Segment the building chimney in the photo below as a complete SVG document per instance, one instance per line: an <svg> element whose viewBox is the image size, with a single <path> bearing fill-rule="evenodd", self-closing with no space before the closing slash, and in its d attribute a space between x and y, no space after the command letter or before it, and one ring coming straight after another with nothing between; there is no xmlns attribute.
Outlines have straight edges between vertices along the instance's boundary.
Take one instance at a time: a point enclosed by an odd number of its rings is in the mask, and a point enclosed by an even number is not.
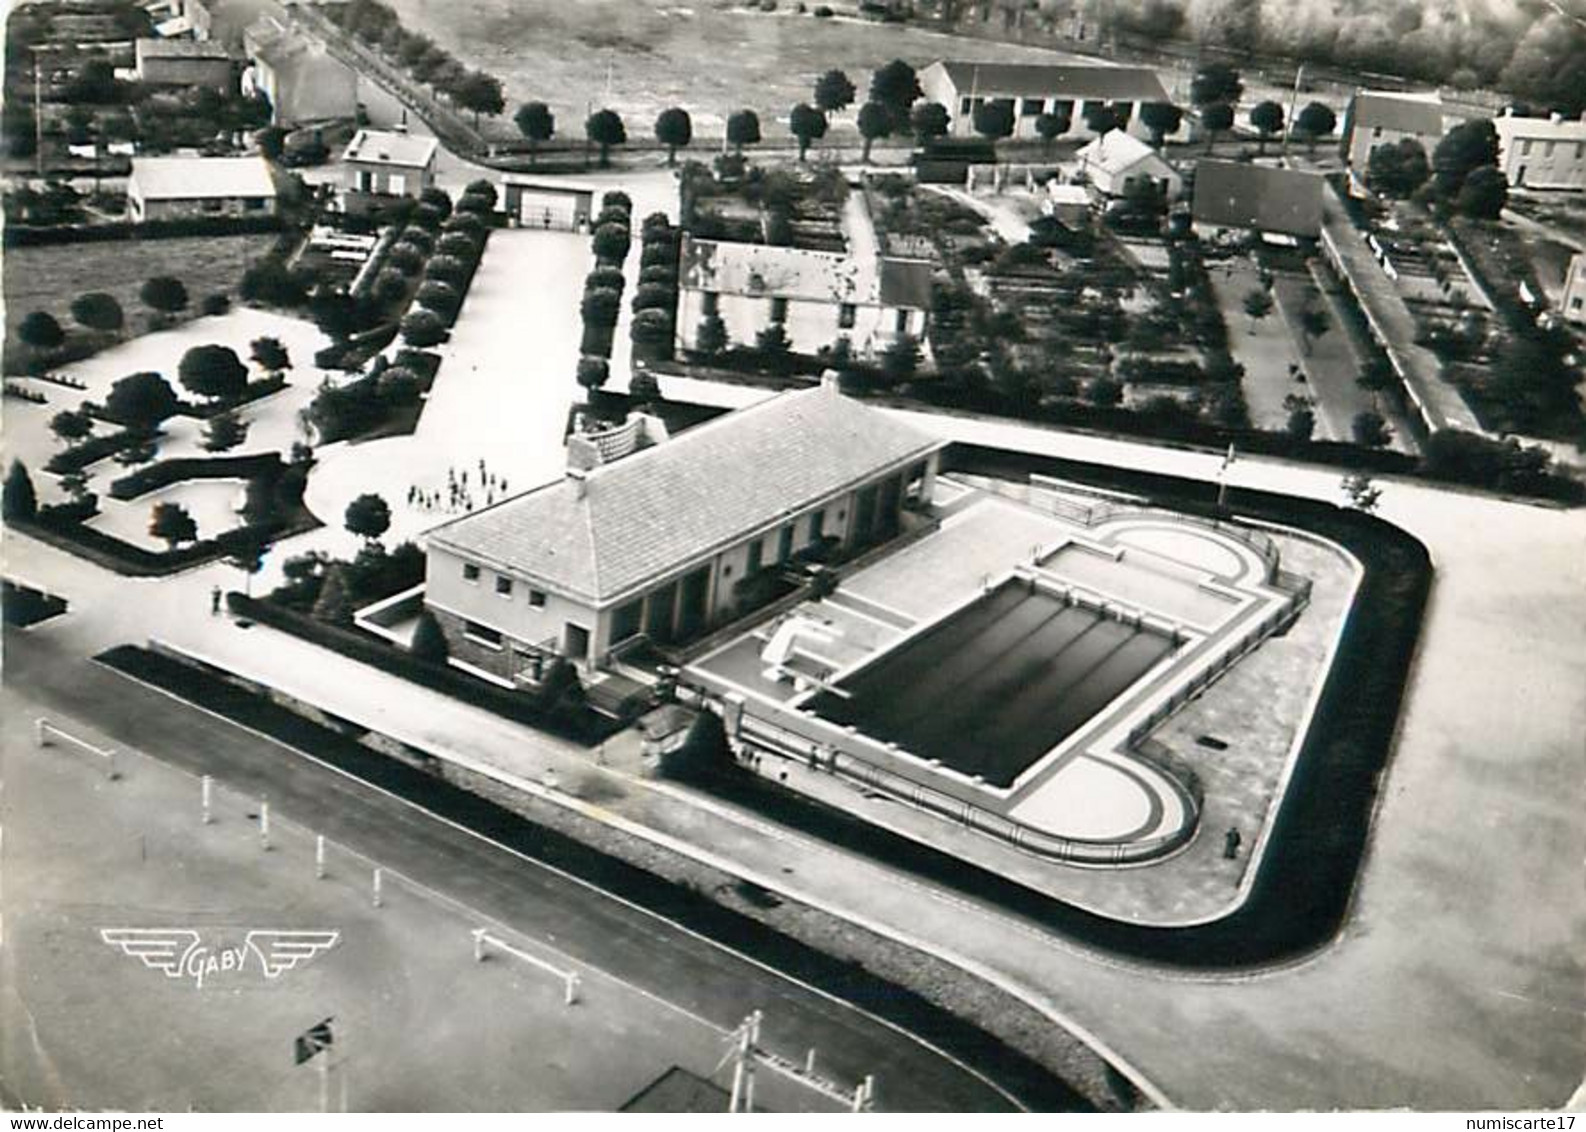
<svg viewBox="0 0 1586 1132"><path fill-rule="evenodd" d="M588 473L586 469L573 466L569 466L566 473L567 477L575 486L575 492L576 498L582 500L587 496Z"/></svg>
<svg viewBox="0 0 1586 1132"><path fill-rule="evenodd" d="M1559 112L1556 111L1549 114L1549 120L1551 124L1559 124L1563 122L1563 115Z"/></svg>

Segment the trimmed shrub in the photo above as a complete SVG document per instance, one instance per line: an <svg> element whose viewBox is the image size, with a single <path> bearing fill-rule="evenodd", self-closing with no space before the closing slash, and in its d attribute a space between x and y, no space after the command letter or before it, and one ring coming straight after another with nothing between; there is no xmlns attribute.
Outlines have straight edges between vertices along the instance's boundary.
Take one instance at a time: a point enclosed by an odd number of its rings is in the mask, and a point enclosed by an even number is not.
<svg viewBox="0 0 1586 1132"><path fill-rule="evenodd" d="M426 279L438 280L460 286L468 279L471 269L466 262L454 256L438 254L430 259L425 269Z"/></svg>
<svg viewBox="0 0 1586 1132"><path fill-rule="evenodd" d="M609 379L609 364L605 358L582 356L577 364L576 377L579 384L588 389L599 389Z"/></svg>
<svg viewBox="0 0 1586 1132"><path fill-rule="evenodd" d="M422 309L408 313L401 321L400 328L405 341L410 345L419 348L437 345L444 341L447 335L447 331L444 321L432 311Z"/></svg>
<svg viewBox="0 0 1586 1132"><path fill-rule="evenodd" d="M416 273L423 267L427 253L411 242L404 240L391 247L386 256L386 267L410 276Z"/></svg>
<svg viewBox="0 0 1586 1132"><path fill-rule="evenodd" d="M674 267L668 264L652 264L642 268L639 278L641 287L646 284L662 284L670 289L677 284L677 272Z"/></svg>
<svg viewBox="0 0 1586 1132"><path fill-rule="evenodd" d="M586 291L599 288L605 288L615 290L620 294L624 289L626 281L625 273L619 268L607 265L596 266L586 277L585 286Z"/></svg>
<svg viewBox="0 0 1586 1132"><path fill-rule="evenodd" d="M481 250L477 239L464 231L451 231L442 235L436 245L437 253L458 258L467 261L472 261L478 256Z"/></svg>
<svg viewBox="0 0 1586 1132"><path fill-rule="evenodd" d="M668 343L672 340L673 328L671 315L666 310L644 309L635 314L631 326L631 333L633 342L649 346L655 346Z"/></svg>
<svg viewBox="0 0 1586 1132"><path fill-rule="evenodd" d="M428 280L420 286L415 297L417 302L423 307L435 312L448 319L454 317L461 303L461 297L455 287L450 284L437 280Z"/></svg>
<svg viewBox="0 0 1586 1132"><path fill-rule="evenodd" d="M621 224L607 223L596 228L592 243L593 249L597 258L620 263L627 255L631 242L630 230Z"/></svg>

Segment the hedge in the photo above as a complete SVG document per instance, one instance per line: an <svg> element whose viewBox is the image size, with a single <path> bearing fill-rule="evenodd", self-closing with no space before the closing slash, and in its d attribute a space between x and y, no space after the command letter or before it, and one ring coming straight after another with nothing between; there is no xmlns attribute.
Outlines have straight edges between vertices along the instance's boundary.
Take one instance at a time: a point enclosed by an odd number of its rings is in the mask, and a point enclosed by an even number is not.
<svg viewBox="0 0 1586 1132"><path fill-rule="evenodd" d="M347 629L326 623L282 605L234 592L227 595L230 609L236 615L292 635L356 661L487 710L508 719L584 745L592 745L620 731L626 724L611 720L582 705L576 712L544 707L530 693L510 691L447 666L435 666L415 659L407 652L355 629Z"/></svg>
<svg viewBox="0 0 1586 1132"><path fill-rule="evenodd" d="M208 457L182 457L155 462L113 481L108 488L108 495L119 500L129 500L179 481L194 479L251 478L280 471L282 466L279 456L273 453L262 454Z"/></svg>
<svg viewBox="0 0 1586 1132"><path fill-rule="evenodd" d="M237 217L197 216L140 222L119 221L88 225L40 226L5 226L4 247L42 246L75 243L202 236L219 236L276 232L287 226L281 216L249 216Z"/></svg>
<svg viewBox="0 0 1586 1132"><path fill-rule="evenodd" d="M45 466L45 470L58 475L78 472L98 461L132 446L154 440L160 434L155 430L146 431L131 429L121 429L114 432L93 435L82 441L53 455Z"/></svg>
<svg viewBox="0 0 1586 1132"><path fill-rule="evenodd" d="M230 556L241 548L258 541L272 541L313 530L322 524L306 511L301 510L291 521L257 526L245 525L173 550L156 552L125 542L92 527L82 525L75 519L41 513L38 519L11 523L19 530L70 553L77 554L119 574L142 577L161 577Z"/></svg>

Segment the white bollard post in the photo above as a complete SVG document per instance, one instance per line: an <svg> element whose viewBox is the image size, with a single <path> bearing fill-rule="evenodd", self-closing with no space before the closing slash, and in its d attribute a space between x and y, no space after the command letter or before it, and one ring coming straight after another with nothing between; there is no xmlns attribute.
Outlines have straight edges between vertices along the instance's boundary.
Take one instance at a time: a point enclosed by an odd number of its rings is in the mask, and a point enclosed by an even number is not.
<svg viewBox="0 0 1586 1132"><path fill-rule="evenodd" d="M382 907L382 887L383 869L376 867L373 872L372 899L373 907L378 908Z"/></svg>
<svg viewBox="0 0 1586 1132"><path fill-rule="evenodd" d="M472 932L474 948L474 958L476 962L482 962L485 957L484 945L485 941L486 929L476 929Z"/></svg>
<svg viewBox="0 0 1586 1132"><path fill-rule="evenodd" d="M815 1047L811 1047L808 1051L805 1067L805 1071L806 1075L814 1076L817 1055Z"/></svg>
<svg viewBox="0 0 1586 1132"><path fill-rule="evenodd" d="M316 835L315 859L316 879L322 879L326 876L325 859L325 839L323 835Z"/></svg>
<svg viewBox="0 0 1586 1132"><path fill-rule="evenodd" d="M267 800L261 800L260 809L260 836L261 846L264 851L269 851L271 847L270 841L269 804Z"/></svg>
<svg viewBox="0 0 1586 1132"><path fill-rule="evenodd" d="M575 1005L578 1000L578 990L580 982L579 976L575 973L569 973L566 979L564 999L566 1005Z"/></svg>
<svg viewBox="0 0 1586 1132"><path fill-rule="evenodd" d="M46 719L41 717L36 720L35 729L37 744L40 748L50 746L47 731L49 725Z"/></svg>
<svg viewBox="0 0 1586 1132"><path fill-rule="evenodd" d="M204 825L212 824L213 820L211 809L212 791L212 779L210 775L206 774L201 777L201 820Z"/></svg>
<svg viewBox="0 0 1586 1132"><path fill-rule="evenodd" d="M109 781L119 781L122 776L118 765L117 752L113 748L106 751L107 769L107 777Z"/></svg>

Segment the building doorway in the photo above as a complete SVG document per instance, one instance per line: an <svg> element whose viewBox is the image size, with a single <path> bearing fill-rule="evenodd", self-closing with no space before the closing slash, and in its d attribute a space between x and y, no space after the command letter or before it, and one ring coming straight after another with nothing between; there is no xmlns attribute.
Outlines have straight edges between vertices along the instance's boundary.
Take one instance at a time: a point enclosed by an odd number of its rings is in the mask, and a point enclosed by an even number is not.
<svg viewBox="0 0 1586 1132"><path fill-rule="evenodd" d="M590 636L588 629L568 622L565 627L565 633L564 652L568 658L578 663L588 659Z"/></svg>

